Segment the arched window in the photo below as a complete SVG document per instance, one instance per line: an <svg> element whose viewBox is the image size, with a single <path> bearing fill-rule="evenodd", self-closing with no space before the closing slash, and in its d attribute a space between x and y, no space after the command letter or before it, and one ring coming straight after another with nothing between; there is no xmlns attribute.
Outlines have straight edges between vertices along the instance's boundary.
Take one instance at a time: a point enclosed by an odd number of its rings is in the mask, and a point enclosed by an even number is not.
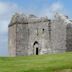
<svg viewBox="0 0 72 72"><path fill-rule="evenodd" d="M33 45L38 44L38 42L36 40Z"/></svg>

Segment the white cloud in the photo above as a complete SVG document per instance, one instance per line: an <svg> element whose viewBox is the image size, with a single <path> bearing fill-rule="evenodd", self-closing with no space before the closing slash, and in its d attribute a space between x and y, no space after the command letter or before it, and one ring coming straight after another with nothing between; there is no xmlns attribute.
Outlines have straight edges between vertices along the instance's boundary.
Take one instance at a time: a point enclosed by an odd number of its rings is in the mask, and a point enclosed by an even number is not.
<svg viewBox="0 0 72 72"><path fill-rule="evenodd" d="M8 32L8 27L9 21L7 20L4 20L0 21L1 26L0 24L0 33L7 32Z"/></svg>
<svg viewBox="0 0 72 72"><path fill-rule="evenodd" d="M6 11L7 7L8 6L4 3L0 3L0 14L4 13Z"/></svg>
<svg viewBox="0 0 72 72"><path fill-rule="evenodd" d="M18 10L18 6L15 4L8 3L2 2L0 2L0 32L7 32L7 27L9 23L9 21L11 17L12 14Z"/></svg>
<svg viewBox="0 0 72 72"><path fill-rule="evenodd" d="M64 7L63 4L62 4L58 2L55 2L53 3L49 6L45 8L44 7L42 11L41 9L40 16L49 16L47 17L52 18L54 14L54 13L59 12L63 12Z"/></svg>
<svg viewBox="0 0 72 72"><path fill-rule="evenodd" d="M12 14L14 14L14 12L18 11L19 8L17 4L12 3L0 2L0 55L8 55L8 44L7 46L8 42L8 38L7 40L8 36L7 38L8 30L8 25L11 18Z"/></svg>
<svg viewBox="0 0 72 72"><path fill-rule="evenodd" d="M63 6L61 3L57 2L53 3L50 7L53 12L58 11L62 11L64 7Z"/></svg>
<svg viewBox="0 0 72 72"><path fill-rule="evenodd" d="M8 13L9 13L17 9L18 6L15 4L10 3L0 2L0 15L3 14L1 15Z"/></svg>

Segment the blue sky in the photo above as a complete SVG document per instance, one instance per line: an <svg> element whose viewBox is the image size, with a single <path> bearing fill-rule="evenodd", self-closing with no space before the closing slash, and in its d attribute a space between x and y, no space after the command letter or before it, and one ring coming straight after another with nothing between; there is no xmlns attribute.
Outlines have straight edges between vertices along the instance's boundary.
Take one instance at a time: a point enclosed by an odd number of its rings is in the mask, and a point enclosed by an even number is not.
<svg viewBox="0 0 72 72"><path fill-rule="evenodd" d="M38 16L49 16L47 17L51 18L54 12L60 12L64 14L69 16L69 18L72 18L72 0L0 0L0 56L7 56L8 54L8 25L11 19L12 15L16 12L22 12L26 14L34 14Z"/></svg>

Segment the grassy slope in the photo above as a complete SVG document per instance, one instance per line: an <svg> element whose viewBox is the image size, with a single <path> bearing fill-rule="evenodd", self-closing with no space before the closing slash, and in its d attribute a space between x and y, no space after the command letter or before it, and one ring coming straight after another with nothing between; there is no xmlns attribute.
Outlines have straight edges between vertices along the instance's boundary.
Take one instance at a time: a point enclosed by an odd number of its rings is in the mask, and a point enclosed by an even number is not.
<svg viewBox="0 0 72 72"><path fill-rule="evenodd" d="M10 58L4 57L0 57L0 72L67 72L65 71L70 72L72 72L72 53L65 53L63 54L56 54L52 55L54 54L46 55L33 56L21 57L16 57Z"/></svg>

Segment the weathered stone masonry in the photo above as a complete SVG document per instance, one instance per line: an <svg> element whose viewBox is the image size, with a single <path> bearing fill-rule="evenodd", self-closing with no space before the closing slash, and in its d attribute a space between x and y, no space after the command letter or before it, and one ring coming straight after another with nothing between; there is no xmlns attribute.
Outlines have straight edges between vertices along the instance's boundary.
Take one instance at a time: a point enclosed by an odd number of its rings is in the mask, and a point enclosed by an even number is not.
<svg viewBox="0 0 72 72"><path fill-rule="evenodd" d="M67 19L67 17L61 14L56 13L58 14L56 14L54 19L53 20L49 20L47 17L43 17L39 18L33 15L27 16L23 15L25 14L20 14L16 13L12 18L12 19L9 25L9 50L10 56L20 56L24 55L22 56L33 55L43 54L50 53L59 53L67 51L71 51L72 49L72 36L71 38L72 34L72 23L71 21ZM70 41L69 39L70 37Z"/></svg>

